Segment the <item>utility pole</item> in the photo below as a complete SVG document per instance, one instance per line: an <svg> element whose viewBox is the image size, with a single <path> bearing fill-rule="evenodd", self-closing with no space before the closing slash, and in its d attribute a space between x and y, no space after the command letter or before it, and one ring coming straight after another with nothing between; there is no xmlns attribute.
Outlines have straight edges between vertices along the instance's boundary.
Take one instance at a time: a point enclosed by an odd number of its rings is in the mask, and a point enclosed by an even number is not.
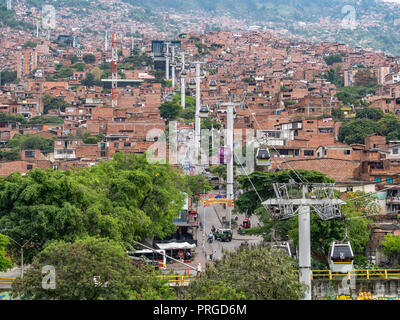
<svg viewBox="0 0 400 320"><path fill-rule="evenodd" d="M165 55L166 61L166 67L165 72L166 76L166 80L169 80L169 48L170 42L166 42L166 51Z"/></svg>
<svg viewBox="0 0 400 320"><path fill-rule="evenodd" d="M186 76L185 65L185 56L184 52L181 52L182 59L182 63L181 80L181 104L183 109L185 109L185 80Z"/></svg>
<svg viewBox="0 0 400 320"><path fill-rule="evenodd" d="M40 23L38 19L36 29L36 36L38 39L39 35L39 25Z"/></svg>
<svg viewBox="0 0 400 320"><path fill-rule="evenodd" d="M341 217L341 212L338 206L346 203L339 199L333 199L334 184L320 184L302 183L298 184L294 181L287 184L283 183L277 183L273 185L274 190L277 198L268 200L262 203L274 220L283 220L295 217L298 209L299 251L299 278L300 282L306 285L306 291L303 300L311 300L311 249L310 226L310 207L312 206L319 216L324 220L329 220ZM300 199L293 198L300 193L303 195ZM310 187L314 192L309 192ZM298 208L296 211L294 207Z"/></svg>
<svg viewBox="0 0 400 320"><path fill-rule="evenodd" d="M107 30L105 31L104 48L105 52L109 51L108 50L108 32Z"/></svg>
<svg viewBox="0 0 400 320"><path fill-rule="evenodd" d="M200 153L200 149L201 129L200 108L201 106L201 91L200 86L201 82L200 75L200 62L195 62L196 68L196 103L195 124L195 138L196 158L196 162L198 161L198 157Z"/></svg>
<svg viewBox="0 0 400 320"><path fill-rule="evenodd" d="M302 196L303 202L299 209L298 227L299 229L299 270L300 274L299 276L300 282L307 284L308 291L306 293L304 300L311 300L311 250L310 227L310 205L304 205L308 202L305 196L308 191L308 186L304 184L302 186Z"/></svg>
<svg viewBox="0 0 400 320"><path fill-rule="evenodd" d="M118 93L117 89L118 81L118 75L117 71L118 67L118 63L117 42L117 36L114 32L112 35L112 107L116 107L117 105Z"/></svg>
<svg viewBox="0 0 400 320"><path fill-rule="evenodd" d="M234 126L233 111L234 105L229 103L227 110L227 133L226 137L227 139L226 144L228 152L232 155L228 157L227 168L227 198L232 201L233 198L233 181L234 177L233 170L234 152L233 147L233 134ZM226 208L227 212L227 216L229 223L229 229L231 229L231 222L232 218L231 216L232 210L231 206L227 205Z"/></svg>
<svg viewBox="0 0 400 320"><path fill-rule="evenodd" d="M175 68L176 64L175 59L175 48L176 47L172 46L172 75L172 87L175 88Z"/></svg>

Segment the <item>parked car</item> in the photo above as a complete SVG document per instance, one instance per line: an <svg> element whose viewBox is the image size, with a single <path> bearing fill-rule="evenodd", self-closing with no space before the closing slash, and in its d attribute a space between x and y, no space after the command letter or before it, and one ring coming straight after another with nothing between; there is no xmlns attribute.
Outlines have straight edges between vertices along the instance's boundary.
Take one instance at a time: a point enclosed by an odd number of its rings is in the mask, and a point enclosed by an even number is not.
<svg viewBox="0 0 400 320"><path fill-rule="evenodd" d="M217 228L214 233L214 236L216 240L223 241L231 241L232 239L232 231L231 229L227 229Z"/></svg>

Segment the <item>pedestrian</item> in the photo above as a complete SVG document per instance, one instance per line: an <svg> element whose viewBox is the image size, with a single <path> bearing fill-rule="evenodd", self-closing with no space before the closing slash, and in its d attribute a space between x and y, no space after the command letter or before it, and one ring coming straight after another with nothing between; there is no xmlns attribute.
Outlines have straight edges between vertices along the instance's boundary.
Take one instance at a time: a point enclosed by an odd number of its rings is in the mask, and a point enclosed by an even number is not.
<svg viewBox="0 0 400 320"><path fill-rule="evenodd" d="M212 263L213 262L215 262L216 258L216 251L214 251L211 256Z"/></svg>
<svg viewBox="0 0 400 320"><path fill-rule="evenodd" d="M191 259L191 255L190 251L187 251L186 254L186 260L190 260Z"/></svg>
<svg viewBox="0 0 400 320"><path fill-rule="evenodd" d="M201 274L202 270L201 263L198 263L197 270L197 276L199 276Z"/></svg>

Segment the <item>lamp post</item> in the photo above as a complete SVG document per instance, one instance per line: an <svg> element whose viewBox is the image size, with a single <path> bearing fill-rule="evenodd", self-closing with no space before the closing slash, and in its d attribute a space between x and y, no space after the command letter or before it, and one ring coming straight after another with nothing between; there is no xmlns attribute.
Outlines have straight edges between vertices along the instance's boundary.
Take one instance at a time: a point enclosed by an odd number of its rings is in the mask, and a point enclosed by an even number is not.
<svg viewBox="0 0 400 320"><path fill-rule="evenodd" d="M19 246L21 251L21 278L23 278L24 268L24 252L23 250L27 243L28 244L36 235L37 237L37 233L36 232L33 236L22 245L18 242L9 236L5 234L5 236L11 240ZM3 228L2 232L7 230L5 230Z"/></svg>

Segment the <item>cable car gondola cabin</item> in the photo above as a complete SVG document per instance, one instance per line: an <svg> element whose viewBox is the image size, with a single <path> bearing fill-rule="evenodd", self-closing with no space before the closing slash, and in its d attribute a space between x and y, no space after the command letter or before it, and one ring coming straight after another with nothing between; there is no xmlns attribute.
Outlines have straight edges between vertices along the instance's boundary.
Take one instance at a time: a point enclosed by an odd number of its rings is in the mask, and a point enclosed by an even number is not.
<svg viewBox="0 0 400 320"><path fill-rule="evenodd" d="M349 242L339 243L341 242L333 242L330 249L329 254L329 265L332 272L345 273L351 272L353 269L353 265L354 255L351 246Z"/></svg>
<svg viewBox="0 0 400 320"><path fill-rule="evenodd" d="M203 105L200 107L199 114L200 118L207 118L209 114L209 107L207 105Z"/></svg>
<svg viewBox="0 0 400 320"><path fill-rule="evenodd" d="M195 89L196 87L196 81L194 79L190 79L189 84L189 88L191 89Z"/></svg>
<svg viewBox="0 0 400 320"><path fill-rule="evenodd" d="M215 80L211 80L209 84L209 89L211 90L215 90L217 89L217 85Z"/></svg>
<svg viewBox="0 0 400 320"><path fill-rule="evenodd" d="M263 149L259 148L257 151L256 158L256 165L259 166L269 166L270 164L270 153L268 149Z"/></svg>
<svg viewBox="0 0 400 320"><path fill-rule="evenodd" d="M288 242L283 242L275 244L273 246L274 249L282 250L285 253L290 257L292 257L290 247Z"/></svg>

